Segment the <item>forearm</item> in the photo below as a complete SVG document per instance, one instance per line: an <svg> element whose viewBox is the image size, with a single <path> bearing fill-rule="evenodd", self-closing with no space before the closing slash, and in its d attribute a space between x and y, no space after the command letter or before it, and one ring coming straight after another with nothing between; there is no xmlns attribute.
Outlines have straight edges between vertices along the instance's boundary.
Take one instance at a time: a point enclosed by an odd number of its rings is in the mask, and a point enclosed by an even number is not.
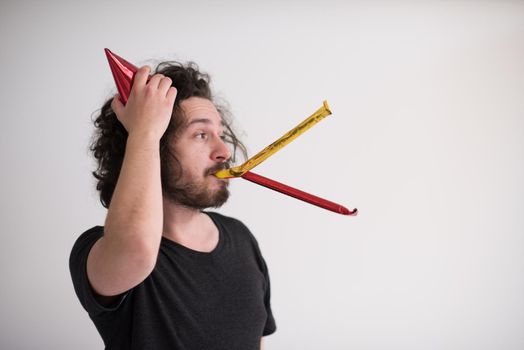
<svg viewBox="0 0 524 350"><path fill-rule="evenodd" d="M132 243L145 244L153 250L159 246L162 233L163 219L162 197L160 167L159 140L153 137L141 135L130 134L127 140L125 155L119 176L108 211L105 223L106 238L120 243Z"/></svg>

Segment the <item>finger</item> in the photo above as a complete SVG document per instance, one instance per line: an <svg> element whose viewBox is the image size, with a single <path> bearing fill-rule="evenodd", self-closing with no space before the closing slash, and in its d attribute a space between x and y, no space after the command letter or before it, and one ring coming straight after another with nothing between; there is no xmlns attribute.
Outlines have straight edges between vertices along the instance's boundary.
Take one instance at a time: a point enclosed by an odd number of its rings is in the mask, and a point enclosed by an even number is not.
<svg viewBox="0 0 524 350"><path fill-rule="evenodd" d="M172 84L172 80L168 77L163 77L160 82L159 85L159 90L165 94L163 95L167 95L167 93Z"/></svg>
<svg viewBox="0 0 524 350"><path fill-rule="evenodd" d="M170 105L174 105L175 100L177 95L177 89L174 87L170 87L168 90L166 97Z"/></svg>
<svg viewBox="0 0 524 350"><path fill-rule="evenodd" d="M151 67L145 66L144 66L139 69L138 70L134 77L134 79L132 89L140 88L146 85L147 80L149 76L150 68Z"/></svg>
<svg viewBox="0 0 524 350"><path fill-rule="evenodd" d="M159 85L159 84L161 80L164 76L161 74L155 74L149 81L147 84L147 86L152 87L150 88L158 89Z"/></svg>
<svg viewBox="0 0 524 350"><path fill-rule="evenodd" d="M119 94L116 94L113 99L111 105L111 107L115 113L116 114L118 115L121 114L121 113L124 108L124 106L120 99L120 98Z"/></svg>

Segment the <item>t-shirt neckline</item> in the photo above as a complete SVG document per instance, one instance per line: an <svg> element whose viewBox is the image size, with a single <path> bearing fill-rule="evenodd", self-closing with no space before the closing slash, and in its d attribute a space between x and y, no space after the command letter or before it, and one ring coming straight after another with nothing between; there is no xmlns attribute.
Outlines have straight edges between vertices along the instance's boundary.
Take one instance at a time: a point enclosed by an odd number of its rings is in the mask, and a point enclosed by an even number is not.
<svg viewBox="0 0 524 350"><path fill-rule="evenodd" d="M217 228L219 237L218 238L218 242L212 251L208 252L198 251L185 246L175 241L164 236L162 236L162 241L172 246L175 246L179 251L195 256L205 257L209 257L217 255L221 249L223 244L224 238L223 227L217 219L215 213L211 212L201 211L203 213L207 215L213 222Z"/></svg>

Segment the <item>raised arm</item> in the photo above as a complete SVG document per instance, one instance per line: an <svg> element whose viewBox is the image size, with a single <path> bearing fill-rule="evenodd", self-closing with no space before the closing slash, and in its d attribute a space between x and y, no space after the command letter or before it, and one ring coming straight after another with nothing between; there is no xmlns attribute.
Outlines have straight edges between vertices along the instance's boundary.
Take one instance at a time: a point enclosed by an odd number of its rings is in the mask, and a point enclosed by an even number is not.
<svg viewBox="0 0 524 350"><path fill-rule="evenodd" d="M87 262L87 275L93 289L99 296L115 296L132 288L141 282L150 274L156 263L162 233L163 217L159 142L169 124L176 95L176 89L171 86L171 79L158 74L154 76L148 81L149 67L143 67L137 72L129 100L125 106L115 97L111 105L118 119L124 126L128 133L125 154L118 180L111 200L106 218L103 237L94 244L89 254Z"/></svg>

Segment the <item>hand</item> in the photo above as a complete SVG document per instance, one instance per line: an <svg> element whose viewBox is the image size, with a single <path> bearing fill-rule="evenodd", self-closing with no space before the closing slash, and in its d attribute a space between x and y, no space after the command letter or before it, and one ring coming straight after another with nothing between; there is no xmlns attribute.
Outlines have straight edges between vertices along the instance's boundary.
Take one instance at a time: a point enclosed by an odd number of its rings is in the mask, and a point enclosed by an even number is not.
<svg viewBox="0 0 524 350"><path fill-rule="evenodd" d="M160 74L156 74L148 80L150 68L146 66L139 69L135 75L133 84L127 104L124 107L117 94L113 99L111 106L118 119L123 125L129 134L142 134L151 136L160 139L169 125L177 92L176 88L171 86L173 80Z"/></svg>

